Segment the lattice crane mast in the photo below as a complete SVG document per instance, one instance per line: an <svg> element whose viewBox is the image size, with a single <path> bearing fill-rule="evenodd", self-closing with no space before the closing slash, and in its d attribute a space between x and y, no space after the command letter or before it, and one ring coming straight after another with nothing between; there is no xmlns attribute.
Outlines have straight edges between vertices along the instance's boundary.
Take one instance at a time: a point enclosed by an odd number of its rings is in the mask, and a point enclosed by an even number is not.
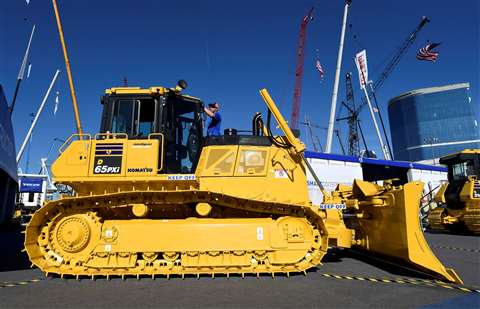
<svg viewBox="0 0 480 309"><path fill-rule="evenodd" d="M300 124L305 125L310 131L310 136L312 137L312 141L314 141L314 136L316 139L316 144L317 142L320 147L320 149L323 153L323 148L320 143L318 136L315 135L315 137L311 131L311 127L316 128L324 130L328 130L328 127L318 125L311 122L306 117L306 122L300 122ZM343 155L346 155L346 153L339 130L338 129L334 129L334 134L336 135ZM314 146L314 147L315 152L315 145L311 145Z"/></svg>
<svg viewBox="0 0 480 309"><path fill-rule="evenodd" d="M342 105L345 106L348 112L348 116L335 119L338 121L347 120L348 125L349 129L348 142L348 154L354 156L359 156L360 154L359 126L359 113L360 109L356 108L354 99L353 88L351 78L351 72L347 72L345 77L346 87L346 103L342 101Z"/></svg>
<svg viewBox="0 0 480 309"><path fill-rule="evenodd" d="M306 42L306 31L309 21L313 19L313 10L314 10L313 6L305 17L302 20L300 27L299 38L297 48L296 60L295 81L295 85L293 99L292 111L290 125L291 129L298 129L298 120L300 109L300 103L302 83L304 62L304 50Z"/></svg>
<svg viewBox="0 0 480 309"><path fill-rule="evenodd" d="M323 148L319 139L318 136L313 133L312 124L306 114L305 115L305 120L304 122L300 122L300 124L305 125L308 131L308 134L311 140L312 146L314 151L317 152L323 152Z"/></svg>

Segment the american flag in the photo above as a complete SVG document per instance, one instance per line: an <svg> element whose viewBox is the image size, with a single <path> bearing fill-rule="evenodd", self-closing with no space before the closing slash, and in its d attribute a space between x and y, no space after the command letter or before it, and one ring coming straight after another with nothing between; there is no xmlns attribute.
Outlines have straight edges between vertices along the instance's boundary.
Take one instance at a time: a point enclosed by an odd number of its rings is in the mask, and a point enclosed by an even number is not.
<svg viewBox="0 0 480 309"><path fill-rule="evenodd" d="M320 74L320 76L323 80L324 74L325 74L322 66L321 65L320 61L317 58L316 63L316 67Z"/></svg>
<svg viewBox="0 0 480 309"><path fill-rule="evenodd" d="M439 53L437 52L432 51L434 48L440 45L440 43L432 43L428 44L424 47L420 49L417 53L416 57L418 60L422 60L435 62L437 60Z"/></svg>

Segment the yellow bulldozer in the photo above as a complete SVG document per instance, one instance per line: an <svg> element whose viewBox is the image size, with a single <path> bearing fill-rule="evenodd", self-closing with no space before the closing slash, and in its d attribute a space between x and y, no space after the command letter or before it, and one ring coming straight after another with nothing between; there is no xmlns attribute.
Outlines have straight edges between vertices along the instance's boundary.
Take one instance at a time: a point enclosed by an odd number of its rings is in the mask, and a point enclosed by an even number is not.
<svg viewBox="0 0 480 309"><path fill-rule="evenodd" d="M74 188L75 196L49 202L34 214L26 229L25 246L31 262L46 273L78 277L87 276L181 276L266 274L270 275L302 272L319 265L330 247L354 248L405 267L413 268L445 281L462 283L455 271L444 266L431 251L420 227L417 205L424 185L418 181L396 186L390 181L384 181L383 185L356 180L351 188L340 184L334 192L326 192L316 177L316 181L326 197L321 205L313 205L309 199L306 174L308 169L315 175L304 155L305 145L294 135L265 88L259 91L267 106L266 120L259 112L253 117L251 134L239 135L234 129L222 136L203 136L202 100L182 93L187 83L180 82L175 88L157 87L144 88L128 87L107 89L102 99L103 111L100 132L94 135L74 134L59 150L60 154L52 166L54 181ZM274 135L271 128L277 124L281 134Z"/></svg>
<svg viewBox="0 0 480 309"><path fill-rule="evenodd" d="M450 232L474 234L480 235L480 149L466 149L460 152L445 156L440 159L440 163L448 167L448 183L444 183L440 188L434 198L438 206L430 212L427 218L430 229L436 231L446 231Z"/></svg>

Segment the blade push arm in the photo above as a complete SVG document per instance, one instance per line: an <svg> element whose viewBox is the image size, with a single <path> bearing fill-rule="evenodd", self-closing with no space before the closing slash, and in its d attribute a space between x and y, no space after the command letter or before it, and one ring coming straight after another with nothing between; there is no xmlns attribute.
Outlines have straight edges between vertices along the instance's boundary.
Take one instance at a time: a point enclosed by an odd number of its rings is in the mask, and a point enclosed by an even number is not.
<svg viewBox="0 0 480 309"><path fill-rule="evenodd" d="M259 90L262 97L268 108L274 116L285 136L292 149L301 156L306 166L312 175L316 183L324 196L328 194L325 190L321 182L318 178L315 172L308 161L304 156L305 146L299 139L295 137L292 131L287 122L277 107L275 103L265 88Z"/></svg>

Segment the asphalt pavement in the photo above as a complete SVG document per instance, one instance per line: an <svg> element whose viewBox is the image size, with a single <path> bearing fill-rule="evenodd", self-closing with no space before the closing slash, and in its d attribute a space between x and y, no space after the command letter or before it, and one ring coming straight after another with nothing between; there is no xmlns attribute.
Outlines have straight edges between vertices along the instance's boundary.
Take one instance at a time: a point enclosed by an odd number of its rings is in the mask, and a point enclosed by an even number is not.
<svg viewBox="0 0 480 309"><path fill-rule="evenodd" d="M258 280L255 276L239 277L202 277L198 280L193 277L164 279L142 278L138 280L134 278L123 280L119 278L90 280L61 279L56 277L46 277L37 269L30 269L30 264L25 254L21 253L23 237L18 228L3 228L0 232L0 308L84 308L88 307L143 308L155 307L178 308L192 307L207 308L276 308L293 307L314 308L363 307L378 308L382 307L415 308L480 308L480 293L476 293L474 289L480 289L480 237L437 234L426 234L427 239L440 260L449 267L453 267L465 282L466 291L459 289L455 286L437 283L399 269L389 268L345 250L332 251L325 257L322 265L310 271L306 275L293 275L289 277L276 275L274 279L268 276L261 276Z"/></svg>

